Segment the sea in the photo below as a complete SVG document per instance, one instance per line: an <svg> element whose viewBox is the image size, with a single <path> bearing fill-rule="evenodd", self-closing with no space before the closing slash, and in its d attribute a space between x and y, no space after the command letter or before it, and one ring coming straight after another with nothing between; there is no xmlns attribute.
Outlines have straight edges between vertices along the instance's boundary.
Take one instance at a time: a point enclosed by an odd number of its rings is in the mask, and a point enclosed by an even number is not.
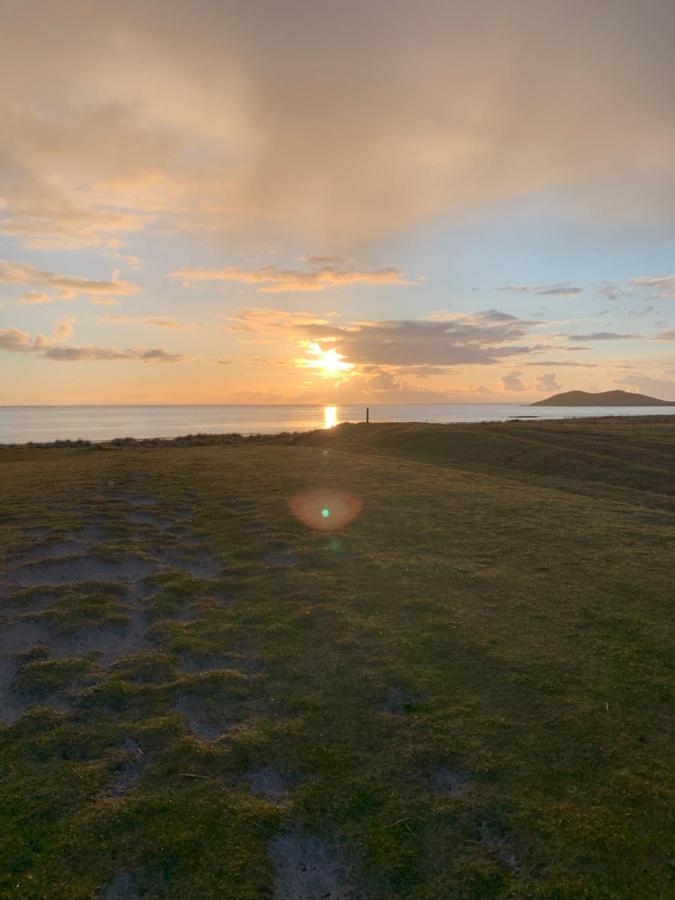
<svg viewBox="0 0 675 900"><path fill-rule="evenodd" d="M123 437L143 438L170 437L201 433L219 434L238 433L245 435L305 431L332 427L342 422L363 422L366 417L366 406L284 405L169 405L79 406L0 406L0 444L84 439L98 442ZM464 423L493 421L550 419L599 416L674 415L675 407L532 407L525 404L503 403L437 404L391 404L370 406L370 422L391 422Z"/></svg>

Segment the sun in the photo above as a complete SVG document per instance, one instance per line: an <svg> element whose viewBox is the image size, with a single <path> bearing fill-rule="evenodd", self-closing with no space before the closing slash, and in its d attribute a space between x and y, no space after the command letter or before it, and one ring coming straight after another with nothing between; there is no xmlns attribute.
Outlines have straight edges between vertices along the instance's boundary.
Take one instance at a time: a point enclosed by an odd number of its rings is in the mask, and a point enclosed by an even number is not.
<svg viewBox="0 0 675 900"><path fill-rule="evenodd" d="M318 343L310 342L304 345L309 356L297 361L300 366L318 370L320 374L326 377L334 377L339 376L351 371L355 365L346 361L344 355L334 348L328 349L323 349Z"/></svg>

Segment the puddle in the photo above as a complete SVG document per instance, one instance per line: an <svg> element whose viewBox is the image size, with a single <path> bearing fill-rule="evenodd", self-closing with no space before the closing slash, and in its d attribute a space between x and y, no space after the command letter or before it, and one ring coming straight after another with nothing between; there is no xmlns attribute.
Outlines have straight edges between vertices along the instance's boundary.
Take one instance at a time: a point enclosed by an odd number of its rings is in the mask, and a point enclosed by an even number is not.
<svg viewBox="0 0 675 900"><path fill-rule="evenodd" d="M276 800L282 799L293 787L296 782L288 775L270 766L250 770L244 777L253 795L267 799Z"/></svg>
<svg viewBox="0 0 675 900"><path fill-rule="evenodd" d="M470 779L463 771L442 767L438 767L430 774L430 783L433 794L437 796L445 796L460 797L466 795L473 785Z"/></svg>
<svg viewBox="0 0 675 900"><path fill-rule="evenodd" d="M23 566L12 573L17 584L23 587L56 584L74 584L90 581L135 581L155 573L156 565L139 557L127 556L122 559L109 560L93 556L79 556L46 560L42 562Z"/></svg>
<svg viewBox="0 0 675 900"><path fill-rule="evenodd" d="M351 861L341 846L297 829L293 829L272 839L269 844L269 853L275 867L273 900L342 900L356 900L364 897L362 892L357 894L355 874Z"/></svg>

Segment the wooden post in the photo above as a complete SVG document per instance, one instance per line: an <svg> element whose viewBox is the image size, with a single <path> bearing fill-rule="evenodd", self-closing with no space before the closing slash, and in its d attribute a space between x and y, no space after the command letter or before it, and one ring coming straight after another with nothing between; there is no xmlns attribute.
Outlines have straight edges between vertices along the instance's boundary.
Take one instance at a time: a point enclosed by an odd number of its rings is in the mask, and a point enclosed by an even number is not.
<svg viewBox="0 0 675 900"><path fill-rule="evenodd" d="M366 408L366 423L369 423L369 408Z"/></svg>

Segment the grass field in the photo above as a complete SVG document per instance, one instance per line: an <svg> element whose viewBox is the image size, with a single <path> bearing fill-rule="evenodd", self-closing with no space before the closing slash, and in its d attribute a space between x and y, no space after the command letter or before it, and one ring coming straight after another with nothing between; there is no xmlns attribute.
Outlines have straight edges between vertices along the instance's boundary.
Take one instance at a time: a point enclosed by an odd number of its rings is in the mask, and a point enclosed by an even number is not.
<svg viewBox="0 0 675 900"><path fill-rule="evenodd" d="M671 896L673 587L675 582L675 418L466 425L344 425L332 431L233 445L0 450L0 628L0 896L11 898L275 898L279 900L502 898L663 898ZM290 514L289 499L318 489L310 504L323 528L337 489L363 503L355 520L337 532L314 531Z"/></svg>

